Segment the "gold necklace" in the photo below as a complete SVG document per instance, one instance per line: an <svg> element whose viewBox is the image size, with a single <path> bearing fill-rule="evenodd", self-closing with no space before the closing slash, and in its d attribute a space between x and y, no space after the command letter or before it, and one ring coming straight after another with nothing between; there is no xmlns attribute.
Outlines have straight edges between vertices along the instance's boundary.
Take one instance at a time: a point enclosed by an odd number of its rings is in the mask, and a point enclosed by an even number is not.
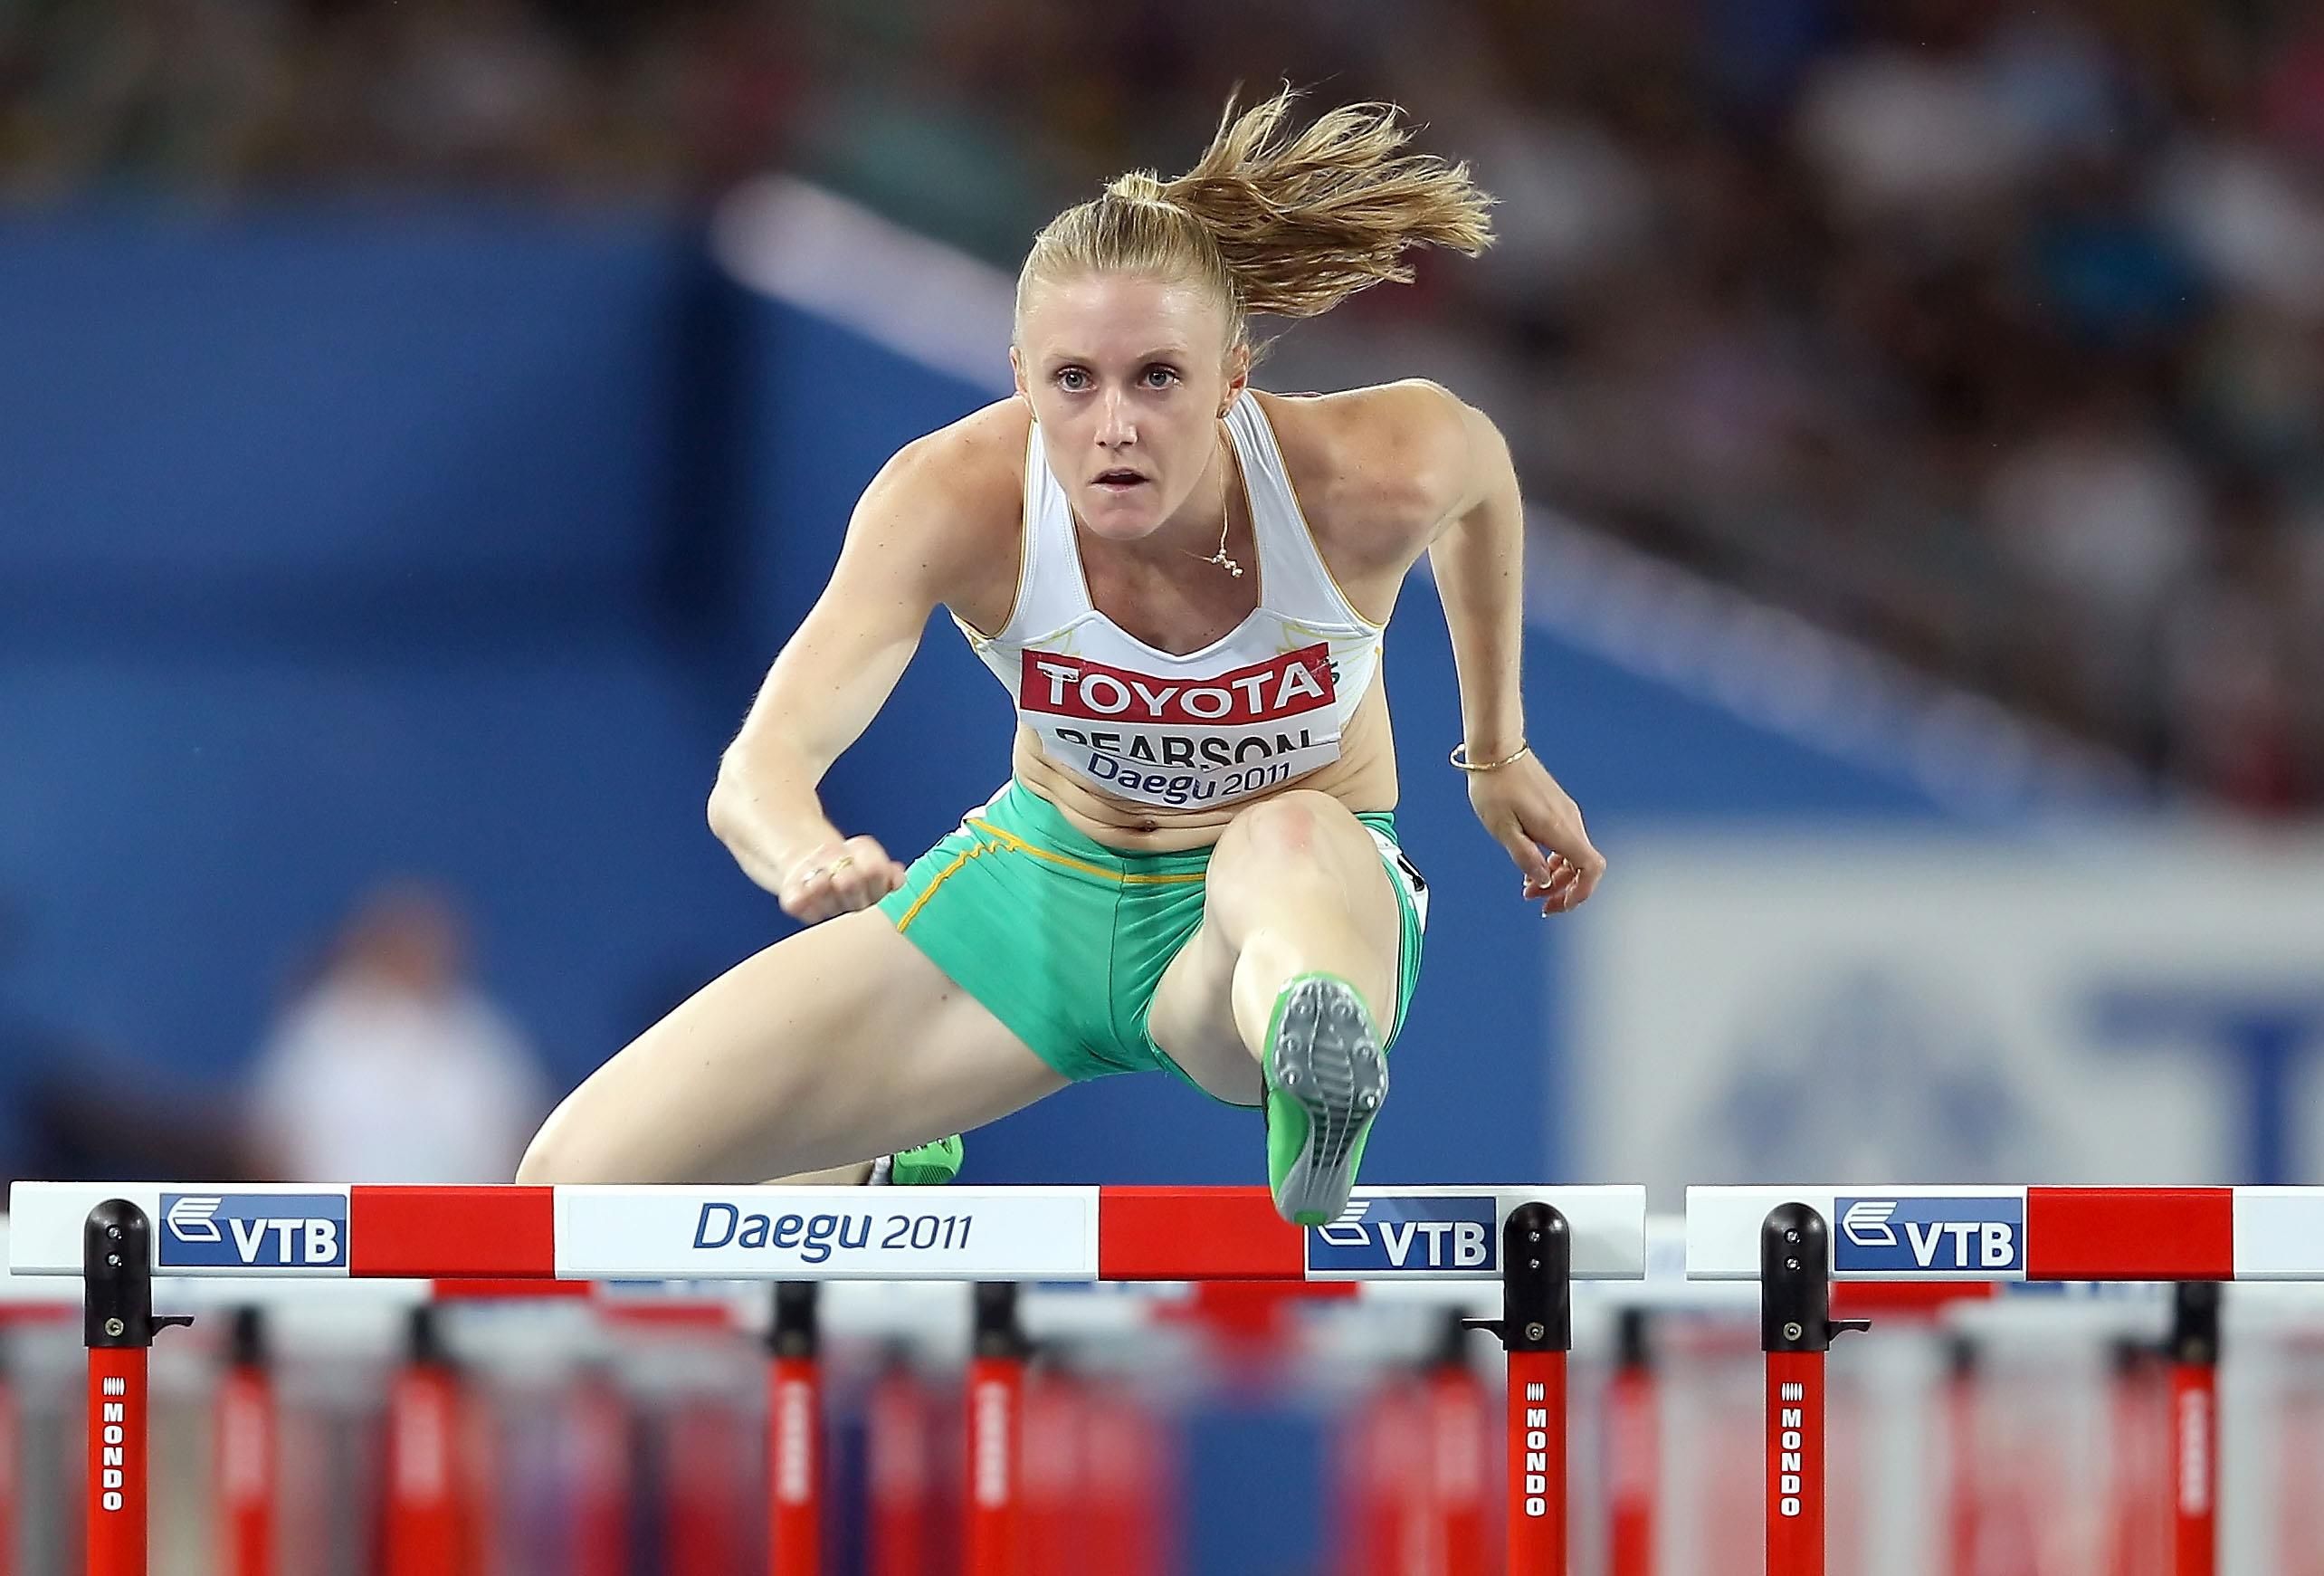
<svg viewBox="0 0 2324 1576"><path fill-rule="evenodd" d="M1224 568L1234 578L1243 578L1243 568L1225 552L1231 520L1232 458L1231 439L1224 453L1230 457L1222 467L1222 532L1217 549L1212 556L1198 560ZM1198 557L1186 549L1179 549L1185 556Z"/></svg>

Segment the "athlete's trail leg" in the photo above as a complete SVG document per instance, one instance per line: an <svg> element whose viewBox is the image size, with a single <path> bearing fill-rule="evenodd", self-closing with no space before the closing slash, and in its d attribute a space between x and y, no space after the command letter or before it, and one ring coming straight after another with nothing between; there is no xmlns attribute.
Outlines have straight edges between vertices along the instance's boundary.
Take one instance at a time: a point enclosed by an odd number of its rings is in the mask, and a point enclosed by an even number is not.
<svg viewBox="0 0 2324 1576"><path fill-rule="evenodd" d="M977 1126L1064 1086L1062 1079L872 909L827 921L757 953L714 980L597 1070L559 1106L532 1141L518 1175L522 1182L755 1184L767 1179L859 1180L862 1161Z"/></svg>

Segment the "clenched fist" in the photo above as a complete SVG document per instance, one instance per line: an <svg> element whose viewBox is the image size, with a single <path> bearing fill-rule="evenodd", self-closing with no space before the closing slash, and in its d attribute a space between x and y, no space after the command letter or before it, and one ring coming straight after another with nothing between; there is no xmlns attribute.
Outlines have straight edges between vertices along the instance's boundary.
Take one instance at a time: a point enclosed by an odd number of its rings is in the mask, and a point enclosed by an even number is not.
<svg viewBox="0 0 2324 1576"><path fill-rule="evenodd" d="M797 861L784 878L776 894L785 912L805 924L870 907L903 884L906 868L889 856L876 839L860 835L840 843L825 843Z"/></svg>

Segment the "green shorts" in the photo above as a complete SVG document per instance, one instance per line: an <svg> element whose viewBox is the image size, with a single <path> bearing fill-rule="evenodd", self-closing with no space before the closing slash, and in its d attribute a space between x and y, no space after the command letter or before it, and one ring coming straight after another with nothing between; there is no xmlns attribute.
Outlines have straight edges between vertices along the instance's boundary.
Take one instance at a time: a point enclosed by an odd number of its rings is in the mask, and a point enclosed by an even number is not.
<svg viewBox="0 0 2324 1576"><path fill-rule="evenodd" d="M1138 855L1106 847L1078 830L1055 807L1014 780L909 867L904 885L878 905L902 933L1061 1075L1076 1081L1165 1067L1186 1077L1148 1033L1148 1014L1163 973L1202 921L1208 849ZM1396 846L1392 813L1360 813L1386 864L1402 913L1397 999L1388 1041L1401 1025L1419 973L1427 885Z"/></svg>

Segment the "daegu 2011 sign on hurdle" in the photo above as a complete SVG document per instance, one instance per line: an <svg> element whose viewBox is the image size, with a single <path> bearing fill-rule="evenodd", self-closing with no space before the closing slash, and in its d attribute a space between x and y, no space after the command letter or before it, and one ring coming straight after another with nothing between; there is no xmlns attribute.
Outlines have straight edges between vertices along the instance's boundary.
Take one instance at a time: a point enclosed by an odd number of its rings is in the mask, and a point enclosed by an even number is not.
<svg viewBox="0 0 2324 1576"><path fill-rule="evenodd" d="M1359 1189L1338 1222L1308 1231L1284 1223L1249 1189L1057 1187L910 1189L573 1187L544 1188L300 1188L24 1183L15 1186L11 1266L17 1275L80 1274L86 1213L109 1198L134 1204L155 1223L156 1272L182 1275L478 1276L525 1278L928 1279L1023 1281L1431 1278L1491 1280L1500 1273L1499 1229L1511 1209L1527 1199L1551 1201L1567 1224L1574 1275L1586 1279L1634 1277L1643 1273L1643 1189L1633 1187Z"/></svg>

